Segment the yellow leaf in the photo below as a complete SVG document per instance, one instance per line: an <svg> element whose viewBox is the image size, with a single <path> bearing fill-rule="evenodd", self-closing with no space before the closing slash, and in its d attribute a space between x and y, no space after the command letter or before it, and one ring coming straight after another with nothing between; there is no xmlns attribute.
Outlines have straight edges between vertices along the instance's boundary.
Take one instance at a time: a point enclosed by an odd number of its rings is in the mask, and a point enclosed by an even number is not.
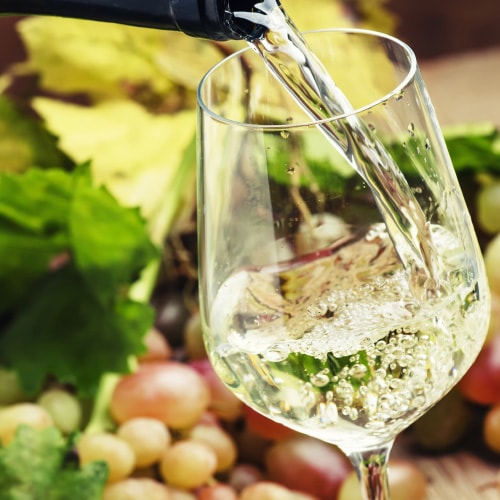
<svg viewBox="0 0 500 500"><path fill-rule="evenodd" d="M156 243L161 243L163 221L155 219L162 212L162 205L168 201L171 194L169 190L182 160L184 152L195 134L196 122L194 111L185 111L171 115L152 115L139 105L129 100L112 100L103 102L91 107L83 107L47 98L36 98L33 103L35 110L43 117L52 133L58 136L60 148L77 162L92 161L93 174L96 182L105 184L121 203L128 206L139 206L149 225L150 231Z"/></svg>
<svg viewBox="0 0 500 500"><path fill-rule="evenodd" d="M166 44L164 31L108 23L52 17L31 17L18 22L18 29L27 49L28 55L28 64L32 70L40 74L42 86L55 92L70 93L85 92L99 98L110 96L125 95L126 84L147 84L155 91L161 93L169 91L173 86L172 81L158 62L158 57L164 51L173 49Z"/></svg>

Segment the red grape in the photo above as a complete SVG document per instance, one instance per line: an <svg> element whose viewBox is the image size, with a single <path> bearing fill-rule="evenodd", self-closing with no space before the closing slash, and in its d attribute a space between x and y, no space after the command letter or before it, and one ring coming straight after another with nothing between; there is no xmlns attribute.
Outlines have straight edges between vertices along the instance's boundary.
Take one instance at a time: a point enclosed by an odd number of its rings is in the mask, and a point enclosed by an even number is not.
<svg viewBox="0 0 500 500"><path fill-rule="evenodd" d="M282 484L290 489L307 493L316 497L321 500L330 500L336 497L341 484L352 468L343 454L333 446L306 436L298 435L289 439L275 443L267 452L265 461L269 479Z"/></svg>
<svg viewBox="0 0 500 500"><path fill-rule="evenodd" d="M500 402L500 335L495 335L482 349L477 359L459 383L458 387L466 399L478 404L487 405L495 404Z"/></svg>
<svg viewBox="0 0 500 500"><path fill-rule="evenodd" d="M174 429L186 429L195 425L206 410L210 400L209 390L204 380L196 371L185 364L173 361L169 361L161 363L149 363L142 365L135 373L122 377L116 386L112 396L110 408L111 413L116 422L120 424L134 417L149 417L157 419Z"/></svg>
<svg viewBox="0 0 500 500"><path fill-rule="evenodd" d="M197 493L197 500L237 500L238 498L237 492L231 487L225 484L217 484L204 487Z"/></svg>
<svg viewBox="0 0 500 500"><path fill-rule="evenodd" d="M144 339L146 350L146 352L138 357L138 363L145 363L159 361L164 361L168 359L172 356L172 350L163 334L153 327L146 335Z"/></svg>
<svg viewBox="0 0 500 500"><path fill-rule="evenodd" d="M243 408L243 412L248 429L252 432L268 440L277 441L289 438L296 434L297 432L279 423L274 421L249 407L245 405Z"/></svg>
<svg viewBox="0 0 500 500"><path fill-rule="evenodd" d="M193 368L203 377L209 388L210 392L210 401L209 408L216 416L225 421L234 421L242 415L243 404L224 384L217 375L208 359L204 358L189 362L189 366Z"/></svg>

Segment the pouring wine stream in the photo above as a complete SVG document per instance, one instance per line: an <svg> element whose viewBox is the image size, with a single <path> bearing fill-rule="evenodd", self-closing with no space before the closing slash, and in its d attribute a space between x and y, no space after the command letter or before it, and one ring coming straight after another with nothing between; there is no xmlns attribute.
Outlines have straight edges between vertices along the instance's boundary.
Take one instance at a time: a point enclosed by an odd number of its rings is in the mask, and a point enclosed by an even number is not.
<svg viewBox="0 0 500 500"><path fill-rule="evenodd" d="M235 17L247 20L264 28L263 34L257 38L248 40L249 45L261 56L269 70L288 91L306 113L315 121L320 121L317 125L335 149L341 153L370 187L395 248L406 270L410 275L411 290L417 299L424 300L426 296L440 295L445 292L439 278L440 269L438 252L434 251L430 228L419 204L401 171L389 153L364 122L353 112L354 108L309 48L299 32L284 10L273 0L266 0L255 5L255 12L234 12ZM328 119L345 115L345 122Z"/></svg>

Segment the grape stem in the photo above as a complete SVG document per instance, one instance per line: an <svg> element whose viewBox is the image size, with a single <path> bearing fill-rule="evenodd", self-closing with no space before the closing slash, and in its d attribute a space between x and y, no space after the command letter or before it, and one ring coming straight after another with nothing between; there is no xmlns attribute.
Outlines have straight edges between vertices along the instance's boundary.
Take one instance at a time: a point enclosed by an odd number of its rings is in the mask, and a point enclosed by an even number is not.
<svg viewBox="0 0 500 500"><path fill-rule="evenodd" d="M85 433L97 433L110 431L114 429L115 425L110 415L109 410L110 401L115 387L119 380L120 376L116 374L109 373L102 376L90 419L85 429Z"/></svg>
<svg viewBox="0 0 500 500"><path fill-rule="evenodd" d="M390 452L392 448L393 440L379 447L363 451L348 453L347 454L356 471L362 490L363 500L390 500L390 496L387 469Z"/></svg>

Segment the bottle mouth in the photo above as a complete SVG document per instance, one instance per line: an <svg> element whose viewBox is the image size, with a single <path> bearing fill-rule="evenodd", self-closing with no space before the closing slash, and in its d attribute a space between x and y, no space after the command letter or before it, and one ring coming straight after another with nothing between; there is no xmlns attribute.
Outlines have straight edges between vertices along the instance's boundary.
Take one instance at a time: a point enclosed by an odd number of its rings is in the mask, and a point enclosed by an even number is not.
<svg viewBox="0 0 500 500"><path fill-rule="evenodd" d="M234 12L252 12L259 0L171 0L171 13L179 30L188 35L196 37L222 41L225 40L254 39L260 36L263 28L247 20L236 17Z"/></svg>
<svg viewBox="0 0 500 500"><path fill-rule="evenodd" d="M256 10L257 0L226 0L228 9L226 11L226 15L229 17L228 24L233 33L240 39L254 40L260 37L265 29L264 26L254 23L242 17L234 15L236 13L241 12L246 13L250 13ZM279 3L277 0L276 2L277 6Z"/></svg>

